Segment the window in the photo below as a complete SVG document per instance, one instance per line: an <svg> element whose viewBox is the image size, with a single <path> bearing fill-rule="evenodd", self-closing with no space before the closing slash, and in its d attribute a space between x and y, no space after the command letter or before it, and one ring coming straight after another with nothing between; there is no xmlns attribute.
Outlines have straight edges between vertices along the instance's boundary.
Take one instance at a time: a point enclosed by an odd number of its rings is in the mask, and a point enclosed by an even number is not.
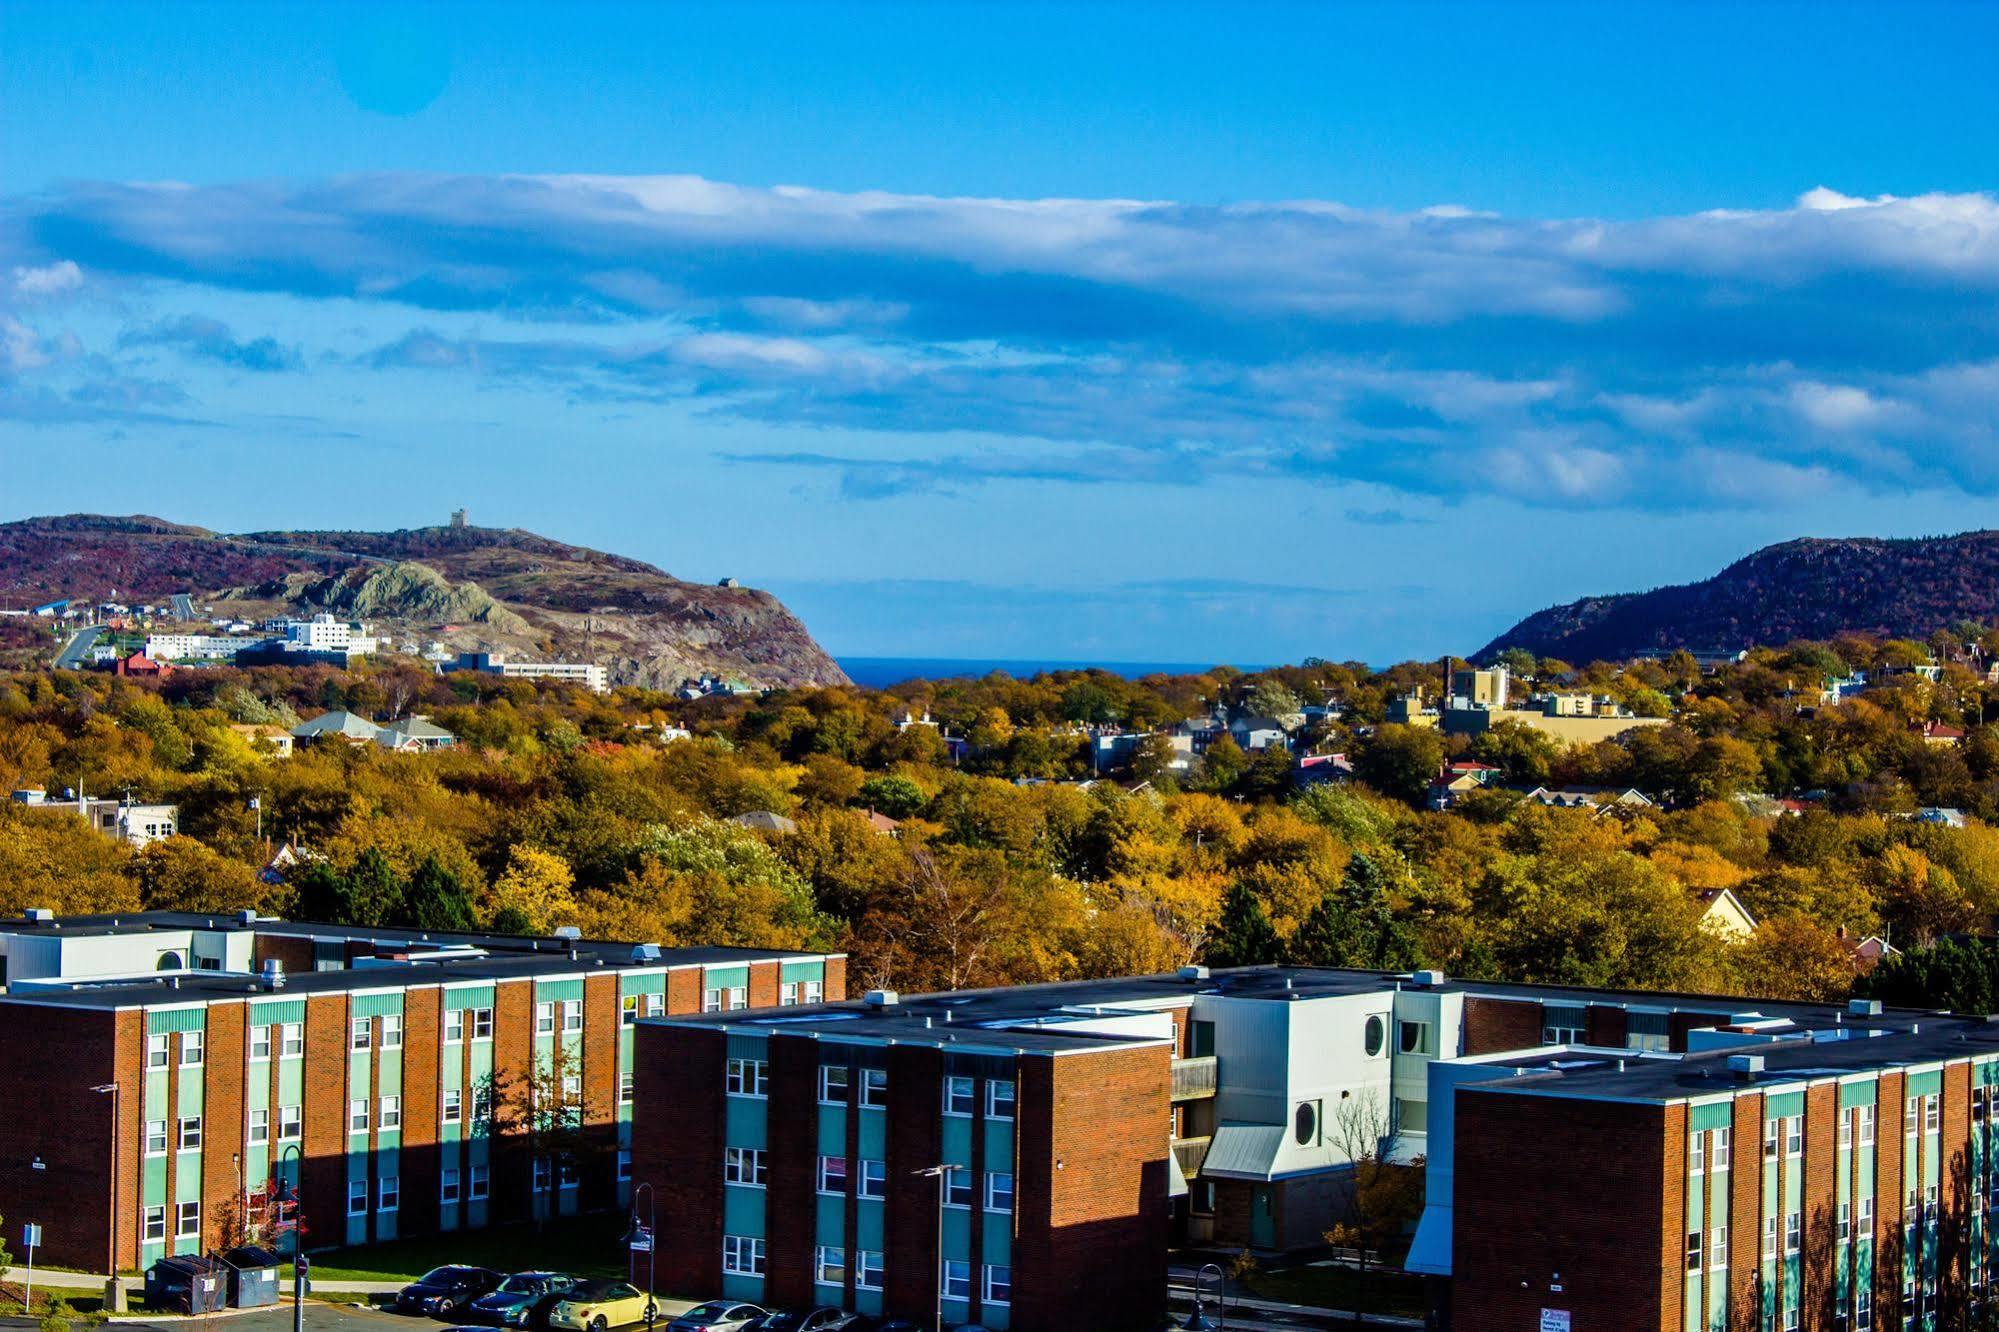
<svg viewBox="0 0 1999 1332"><path fill-rule="evenodd" d="M1797 1158L1802 1156L1803 1146L1803 1119L1801 1115L1785 1118L1786 1133L1785 1154L1788 1158Z"/></svg>
<svg viewBox="0 0 1999 1332"><path fill-rule="evenodd" d="M730 1010L736 1010L748 1008L747 993L747 988L740 987L730 987L726 992L726 1007Z"/></svg>
<svg viewBox="0 0 1999 1332"><path fill-rule="evenodd" d="M1858 1133L1859 1146L1869 1146L1875 1144L1876 1134L1877 1108L1872 1105L1863 1105L1857 1108L1856 1118Z"/></svg>
<svg viewBox="0 0 1999 1332"><path fill-rule="evenodd" d="M1921 1097L1912 1096L1905 1099L1904 1136L1913 1136L1917 1133L1920 1113Z"/></svg>
<svg viewBox="0 0 1999 1332"><path fill-rule="evenodd" d="M148 1243L161 1243L166 1239L166 1208L162 1205L146 1207L143 1213L143 1240Z"/></svg>
<svg viewBox="0 0 1999 1332"><path fill-rule="evenodd" d="M204 1034L200 1031L185 1031L180 1034L180 1065L184 1067L199 1066L203 1061Z"/></svg>
<svg viewBox="0 0 1999 1332"><path fill-rule="evenodd" d="M840 1247L818 1246L815 1252L815 1282L826 1285L843 1286L845 1281L845 1249Z"/></svg>
<svg viewBox="0 0 1999 1332"><path fill-rule="evenodd" d="M721 1011L723 1006L723 991L718 988L709 988L703 990L703 997L702 1012L709 1013Z"/></svg>
<svg viewBox="0 0 1999 1332"><path fill-rule="evenodd" d="M649 992L643 996L644 1016L649 1017L661 1016L664 1012L665 1006L665 997L663 993L653 993Z"/></svg>
<svg viewBox="0 0 1999 1332"><path fill-rule="evenodd" d="M1671 1048L1671 1015L1662 1011L1628 1010L1626 1014L1626 1029L1625 1044L1628 1049L1665 1051Z"/></svg>
<svg viewBox="0 0 1999 1332"><path fill-rule="evenodd" d="M1013 1211L1014 1189L1014 1176L1007 1172L988 1172L985 1177L985 1210L995 1212L1009 1212Z"/></svg>
<svg viewBox="0 0 1999 1332"><path fill-rule="evenodd" d="M823 1156L818 1157L817 1176L817 1190L823 1193L842 1194L846 1191L848 1175L847 1160L844 1156Z"/></svg>
<svg viewBox="0 0 1999 1332"><path fill-rule="evenodd" d="M1006 1265L986 1265L983 1270L983 1280L982 1301L987 1304L1010 1304L1011 1282L1011 1268Z"/></svg>
<svg viewBox="0 0 1999 1332"><path fill-rule="evenodd" d="M1761 1257L1767 1260L1776 1257L1777 1233L1777 1218L1773 1215L1764 1217L1762 1234Z"/></svg>
<svg viewBox="0 0 1999 1332"><path fill-rule="evenodd" d="M369 1018L360 1017L350 1020L350 1050L363 1051L370 1049L372 1024Z"/></svg>
<svg viewBox="0 0 1999 1332"><path fill-rule="evenodd" d="M1837 1145L1838 1150L1850 1150L1853 1145L1853 1129L1854 1107L1841 1108L1838 1118Z"/></svg>
<svg viewBox="0 0 1999 1332"><path fill-rule="evenodd" d="M577 1162L572 1157L565 1155L557 1160L557 1181L559 1189L574 1190L579 1186L580 1178Z"/></svg>
<svg viewBox="0 0 1999 1332"><path fill-rule="evenodd" d="M1710 1141L1711 1159L1710 1169L1716 1172L1724 1172L1730 1169L1732 1156L1732 1131L1725 1127L1708 1131L1707 1135Z"/></svg>
<svg viewBox="0 0 1999 1332"><path fill-rule="evenodd" d="M535 1005L535 1032L539 1035L553 1034L555 1028L555 1010L553 1002L542 1002Z"/></svg>
<svg viewBox="0 0 1999 1332"><path fill-rule="evenodd" d="M886 1069L864 1069L862 1073L860 1105L867 1108L886 1108L888 1080Z"/></svg>
<svg viewBox="0 0 1999 1332"><path fill-rule="evenodd" d="M1548 1005L1545 1010L1542 1034L1542 1045L1580 1044L1584 1042L1586 1025L1586 1010L1583 1006L1563 1005Z"/></svg>
<svg viewBox="0 0 1999 1332"><path fill-rule="evenodd" d="M633 1177L633 1172L632 1152L627 1149L620 1149L617 1155L616 1177L619 1182L629 1182Z"/></svg>
<svg viewBox="0 0 1999 1332"><path fill-rule="evenodd" d="M1385 1025L1383 1015L1371 1014L1366 1019L1364 1026L1364 1050L1367 1058L1376 1058L1383 1054L1385 1046Z"/></svg>
<svg viewBox="0 0 1999 1332"><path fill-rule="evenodd" d="M368 1107L366 1099L352 1099L349 1105L349 1120L350 1132L365 1133L369 1128Z"/></svg>
<svg viewBox="0 0 1999 1332"><path fill-rule="evenodd" d="M176 1236L182 1238L194 1238L199 1236L201 1225L201 1204L197 1201L179 1202L176 1207Z"/></svg>
<svg viewBox="0 0 1999 1332"><path fill-rule="evenodd" d="M444 1043L458 1043L462 1041L464 1028L464 1010L460 1008L446 1009L444 1024Z"/></svg>
<svg viewBox="0 0 1999 1332"><path fill-rule="evenodd" d="M442 1092L441 1111L441 1122L447 1124L461 1123L463 1115L463 1094L460 1088L447 1088Z"/></svg>
<svg viewBox="0 0 1999 1332"><path fill-rule="evenodd" d="M473 1164L470 1169L469 1191L468 1196L470 1200L483 1200L488 1197L490 1189L490 1166L485 1164Z"/></svg>
<svg viewBox="0 0 1999 1332"><path fill-rule="evenodd" d="M270 1112L266 1109L257 1109L249 1111L247 1138L249 1145L263 1145L269 1143L270 1127Z"/></svg>
<svg viewBox="0 0 1999 1332"><path fill-rule="evenodd" d="M766 1060L728 1059L725 1073L725 1091L730 1095L765 1097L767 1093L768 1066Z"/></svg>
<svg viewBox="0 0 1999 1332"><path fill-rule="evenodd" d="M620 1021L623 1026L634 1026L638 1018L639 1006L639 995L625 995L621 1001Z"/></svg>
<svg viewBox="0 0 1999 1332"><path fill-rule="evenodd" d="M400 1096L384 1096L380 1099L379 1108L378 1127L383 1130L396 1129L400 1128L401 1110Z"/></svg>
<svg viewBox="0 0 1999 1332"><path fill-rule="evenodd" d="M563 1101L572 1103L581 1099L582 1087L580 1074L564 1074L562 1081L561 1093Z"/></svg>
<svg viewBox="0 0 1999 1332"><path fill-rule="evenodd" d="M1774 1161L1779 1157L1779 1131L1780 1121L1773 1119L1764 1120L1763 1157L1764 1161Z"/></svg>
<svg viewBox="0 0 1999 1332"><path fill-rule="evenodd" d="M302 1137L302 1110L300 1106L279 1106L279 1131L278 1136L280 1141L296 1141Z"/></svg>
<svg viewBox="0 0 1999 1332"><path fill-rule="evenodd" d="M1398 1052L1407 1055L1429 1055L1434 1053L1430 1024L1426 1022L1403 1021L1399 1023Z"/></svg>
<svg viewBox="0 0 1999 1332"><path fill-rule="evenodd" d="M145 1155L150 1156L163 1156L167 1150L167 1122L163 1119L147 1121L145 1125Z"/></svg>
<svg viewBox="0 0 1999 1332"><path fill-rule="evenodd" d="M365 1180L352 1180L348 1183L347 1206L347 1215L352 1216L364 1215L367 1209L368 1185Z"/></svg>
<svg viewBox="0 0 1999 1332"><path fill-rule="evenodd" d="M492 1040L494 1013L492 1007L482 1007L472 1010L472 1038L476 1041L487 1041Z"/></svg>
<svg viewBox="0 0 1999 1332"><path fill-rule="evenodd" d="M178 1149L183 1150L198 1149L202 1143L202 1121L199 1116L179 1118L178 1123Z"/></svg>
<svg viewBox="0 0 1999 1332"><path fill-rule="evenodd" d="M565 1000L562 1005L562 1030L568 1034L580 1033L583 1029L583 1008L581 1000Z"/></svg>
<svg viewBox="0 0 1999 1332"><path fill-rule="evenodd" d="M1784 1332L1799 1332L1800 1324L1800 1307L1794 1304L1789 1304L1783 1310L1783 1324Z"/></svg>
<svg viewBox="0 0 1999 1332"><path fill-rule="evenodd" d="M727 1148L725 1152L725 1182L753 1187L764 1187L766 1180L766 1153L763 1149Z"/></svg>
<svg viewBox="0 0 1999 1332"><path fill-rule="evenodd" d="M1699 1175L1705 1172L1706 1144L1706 1134L1701 1131L1693 1131L1688 1134L1688 1171L1690 1175Z"/></svg>
<svg viewBox="0 0 1999 1332"><path fill-rule="evenodd" d="M819 1071L819 1084L818 1099L822 1104L843 1105L848 1102L850 1069L843 1065L821 1064Z"/></svg>
<svg viewBox="0 0 1999 1332"><path fill-rule="evenodd" d="M798 1005L798 983L794 981L781 982L779 994L779 1007L794 1006Z"/></svg>
<svg viewBox="0 0 1999 1332"><path fill-rule="evenodd" d="M1786 1214L1785 1221L1785 1254L1795 1254L1801 1251L1802 1225L1802 1211L1793 1211Z"/></svg>
<svg viewBox="0 0 1999 1332"><path fill-rule="evenodd" d="M855 1284L858 1289L879 1290L883 1287L885 1268L883 1254L879 1251L859 1250L856 1255L855 1272Z"/></svg>
<svg viewBox="0 0 1999 1332"><path fill-rule="evenodd" d="M1871 1195L1858 1200L1856 1218L1857 1234L1862 1237L1871 1236L1874 1222L1874 1199Z"/></svg>
<svg viewBox="0 0 1999 1332"><path fill-rule="evenodd" d="M268 1024L251 1026L248 1033L249 1057L252 1061L268 1061L271 1055L271 1030Z"/></svg>
<svg viewBox="0 0 1999 1332"><path fill-rule="evenodd" d="M460 1199L461 1183L460 1172L456 1169L446 1169L441 1172L440 1181L440 1202L448 1205L458 1203Z"/></svg>
<svg viewBox="0 0 1999 1332"><path fill-rule="evenodd" d="M1009 1120L1014 1119L1015 1101L1015 1085L1012 1080L994 1079L987 1082L987 1114L989 1118Z"/></svg>
<svg viewBox="0 0 1999 1332"><path fill-rule="evenodd" d="M945 1202L948 1207L969 1208L973 1205L973 1188L970 1169L960 1166L947 1167L945 1178Z"/></svg>
<svg viewBox="0 0 1999 1332"><path fill-rule="evenodd" d="M1940 1126L1940 1097L1933 1093L1923 1097L1924 1132L1930 1134L1938 1133ZM197 1057L195 1062L199 1062L198 1049L197 1044ZM184 1056L183 1063L187 1062Z"/></svg>
<svg viewBox="0 0 1999 1332"><path fill-rule="evenodd" d="M1702 1265L1702 1252L1703 1238L1701 1230L1687 1232L1686 1239L1685 1264L1686 1270L1692 1272L1699 1271Z"/></svg>
<svg viewBox="0 0 1999 1332"><path fill-rule="evenodd" d="M856 1195L862 1198L879 1199L886 1198L886 1163L882 1160L871 1160L863 1159L860 1163L860 1173Z"/></svg>
<svg viewBox="0 0 1999 1332"><path fill-rule="evenodd" d="M801 999L804 1004L817 1004L823 999L823 985L821 981L808 979L801 983Z"/></svg>
<svg viewBox="0 0 1999 1332"><path fill-rule="evenodd" d="M399 1176L390 1175L382 1177L378 1185L378 1210L382 1212L393 1212L399 1209Z"/></svg>
<svg viewBox="0 0 1999 1332"><path fill-rule="evenodd" d="M958 1260L945 1260L943 1264L943 1297L949 1299L969 1300L971 1288L971 1268L969 1262Z"/></svg>
<svg viewBox="0 0 1999 1332"><path fill-rule="evenodd" d="M944 1114L970 1117L974 1112L976 1102L974 1078L953 1076L945 1078L944 1091Z"/></svg>
<svg viewBox="0 0 1999 1332"><path fill-rule="evenodd" d="M1709 1239L1709 1265L1711 1269L1724 1270L1728 1267L1729 1253L1729 1232L1727 1226L1718 1226L1711 1229Z"/></svg>
<svg viewBox="0 0 1999 1332"><path fill-rule="evenodd" d="M1865 1283L1859 1283L1856 1288L1854 1303L1854 1325L1857 1332L1868 1332L1872 1325L1871 1288Z"/></svg>
<svg viewBox="0 0 1999 1332"><path fill-rule="evenodd" d="M386 1015L381 1018L382 1049L400 1049L403 1044L403 1018L399 1015Z"/></svg>
<svg viewBox="0 0 1999 1332"><path fill-rule="evenodd" d="M490 1084L482 1083L474 1089L472 1109L473 1118L477 1123L486 1124L492 1120L493 1112L492 1090Z"/></svg>
<svg viewBox="0 0 1999 1332"><path fill-rule="evenodd" d="M536 1156L532 1163L532 1191L538 1194L550 1192L552 1178L549 1160L544 1156Z"/></svg>
<svg viewBox="0 0 1999 1332"><path fill-rule="evenodd" d="M725 1273L752 1276L764 1276L765 1260L765 1241L760 1238L726 1234L723 1238L723 1269Z"/></svg>
<svg viewBox="0 0 1999 1332"><path fill-rule="evenodd" d="M633 1104L635 1093L635 1075L630 1072L622 1072L619 1078L618 1103L625 1105Z"/></svg>
<svg viewBox="0 0 1999 1332"><path fill-rule="evenodd" d="M1851 1242L1852 1237L1851 1220L1851 1204L1847 1202L1840 1202L1837 1207L1836 1242L1843 1245Z"/></svg>

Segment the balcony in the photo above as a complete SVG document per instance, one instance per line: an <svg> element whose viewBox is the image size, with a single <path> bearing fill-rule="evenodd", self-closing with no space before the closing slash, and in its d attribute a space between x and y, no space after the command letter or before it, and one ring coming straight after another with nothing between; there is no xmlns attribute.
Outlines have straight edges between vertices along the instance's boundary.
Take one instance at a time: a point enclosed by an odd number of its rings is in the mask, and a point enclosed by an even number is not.
<svg viewBox="0 0 1999 1332"><path fill-rule="evenodd" d="M1211 1098L1216 1095L1217 1075L1217 1058L1211 1055L1173 1060L1171 1070L1171 1099L1175 1102Z"/></svg>
<svg viewBox="0 0 1999 1332"><path fill-rule="evenodd" d="M1170 1146L1184 1177L1191 1181L1197 1176L1209 1151L1212 1139L1207 1136L1175 1139Z"/></svg>

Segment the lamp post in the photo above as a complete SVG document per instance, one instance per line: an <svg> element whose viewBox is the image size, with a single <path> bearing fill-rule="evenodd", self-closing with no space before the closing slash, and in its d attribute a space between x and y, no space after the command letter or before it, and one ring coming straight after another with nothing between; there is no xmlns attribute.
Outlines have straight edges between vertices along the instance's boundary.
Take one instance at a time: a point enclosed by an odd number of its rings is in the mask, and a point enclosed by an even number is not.
<svg viewBox="0 0 1999 1332"><path fill-rule="evenodd" d="M657 1316L656 1295L656 1194L650 1182L640 1181L635 1185L632 1198L631 1247L635 1249L641 1230L639 1219L639 1199L643 1194L647 1208L647 1221L643 1229L646 1255L648 1259L647 1302L645 1309L645 1325L650 1332Z"/></svg>
<svg viewBox="0 0 1999 1332"><path fill-rule="evenodd" d="M118 1082L95 1085L89 1090L98 1094L108 1094L111 1098L110 1158L111 1194L107 1242L105 1305L106 1311L123 1310L122 1291L118 1280L116 1239L119 1217L119 1179L120 1175L119 1138L121 1093Z"/></svg>
<svg viewBox="0 0 1999 1332"><path fill-rule="evenodd" d="M936 1294L934 1312L934 1332L943 1332L944 1266L943 1239L948 1180L952 1167L942 1163L913 1172L918 1176L935 1178L937 1182L936 1262L934 1273L936 1280Z"/></svg>
<svg viewBox="0 0 1999 1332"><path fill-rule="evenodd" d="M302 1250L300 1227L303 1153L299 1143L291 1142L279 1156L280 1189L290 1193L293 1206L293 1225L292 1229L294 1276L294 1332L304 1332L303 1313L307 1288L309 1261ZM286 1177L285 1166L294 1161L298 1162L298 1180L294 1182Z"/></svg>
<svg viewBox="0 0 1999 1332"><path fill-rule="evenodd" d="M1225 1274L1219 1264L1207 1263L1198 1270L1194 1279L1194 1310L1181 1325L1190 1332L1217 1332L1225 1327L1225 1308L1223 1300ZM1211 1271L1214 1275L1217 1309L1217 1316L1211 1320L1207 1315L1202 1295L1203 1280Z"/></svg>

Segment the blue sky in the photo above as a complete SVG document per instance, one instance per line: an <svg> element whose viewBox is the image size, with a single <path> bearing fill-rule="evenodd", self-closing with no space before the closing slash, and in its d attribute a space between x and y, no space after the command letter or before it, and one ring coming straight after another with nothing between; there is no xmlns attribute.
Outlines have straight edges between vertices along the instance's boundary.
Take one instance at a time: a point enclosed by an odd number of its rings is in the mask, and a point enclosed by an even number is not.
<svg viewBox="0 0 1999 1332"><path fill-rule="evenodd" d="M220 528L418 525L451 509L642 557L689 578L734 575L782 594L836 653L1246 661L1463 652L1547 602L1701 576L1764 542L1809 534L1915 534L1990 525L1999 476L1999 7L1643 4L1140 5L40 6L15 0L0 11L0 518L54 511L150 512Z"/></svg>

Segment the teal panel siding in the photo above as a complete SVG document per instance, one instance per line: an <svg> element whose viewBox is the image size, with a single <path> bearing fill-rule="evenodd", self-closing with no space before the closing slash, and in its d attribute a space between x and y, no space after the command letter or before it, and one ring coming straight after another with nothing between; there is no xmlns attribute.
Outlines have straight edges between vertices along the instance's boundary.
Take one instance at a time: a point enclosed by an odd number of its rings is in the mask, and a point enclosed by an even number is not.
<svg viewBox="0 0 1999 1332"><path fill-rule="evenodd" d="M535 983L534 998L536 1002L561 1002L567 1000L582 1000L584 993L584 982L579 978L568 979L540 980Z"/></svg>
<svg viewBox="0 0 1999 1332"><path fill-rule="evenodd" d="M144 1119L160 1119L168 1117L168 1079L164 1071L146 1074L143 1100L144 1106Z"/></svg>
<svg viewBox="0 0 1999 1332"><path fill-rule="evenodd" d="M722 1280L722 1298L762 1304L764 1297L764 1278L725 1273Z"/></svg>
<svg viewBox="0 0 1999 1332"><path fill-rule="evenodd" d="M1724 1102L1694 1105L1689 1110L1689 1130L1696 1132L1732 1126L1733 1107L1731 1102Z"/></svg>
<svg viewBox="0 0 1999 1332"><path fill-rule="evenodd" d="M1839 1091L1839 1106L1845 1108L1875 1104L1878 1096L1878 1079L1870 1079L1848 1083L1841 1083Z"/></svg>
<svg viewBox="0 0 1999 1332"><path fill-rule="evenodd" d="M945 1258L967 1259L970 1254L970 1230L971 1214L969 1209L948 1207L943 1209L942 1228Z"/></svg>
<svg viewBox="0 0 1999 1332"><path fill-rule="evenodd" d="M643 994L664 994L666 987L665 972L647 972L625 971L619 973L619 991L620 997Z"/></svg>
<svg viewBox="0 0 1999 1332"><path fill-rule="evenodd" d="M986 1120L985 1125L985 1160L989 1169L1011 1169L1010 1164L1014 1158L1013 1123L1005 1120Z"/></svg>
<svg viewBox="0 0 1999 1332"><path fill-rule="evenodd" d="M724 1185L724 1233L755 1237L765 1237L765 1190L749 1187Z"/></svg>
<svg viewBox="0 0 1999 1332"><path fill-rule="evenodd" d="M865 1289L857 1287L854 1293L854 1307L856 1311L878 1317L883 1312L883 1291Z"/></svg>
<svg viewBox="0 0 1999 1332"><path fill-rule="evenodd" d="M206 1009L199 1006L172 1009L146 1009L146 1034L205 1030Z"/></svg>
<svg viewBox="0 0 1999 1332"><path fill-rule="evenodd" d="M350 1017L361 1018L373 1018L391 1015L401 1015L404 1010L404 995L400 990L392 993L357 994L350 997Z"/></svg>
<svg viewBox="0 0 1999 1332"><path fill-rule="evenodd" d="M820 1155L844 1156L847 1149L847 1107L819 1106L818 1111L817 1150Z"/></svg>
<svg viewBox="0 0 1999 1332"><path fill-rule="evenodd" d="M1002 1332L1010 1327L1010 1307L1005 1305L982 1304L981 1322L984 1327Z"/></svg>
<svg viewBox="0 0 1999 1332"><path fill-rule="evenodd" d="M768 1148L765 1102L754 1098L738 1097L726 1097L725 1146L749 1148Z"/></svg>
<svg viewBox="0 0 1999 1332"><path fill-rule="evenodd" d="M708 967L703 969L703 989L746 987L749 983L750 968L746 965L725 967Z"/></svg>
<svg viewBox="0 0 1999 1332"><path fill-rule="evenodd" d="M972 1136L974 1121L969 1117L945 1115L942 1119L940 1156L943 1163L969 1166L973 1163Z"/></svg>
<svg viewBox="0 0 1999 1332"><path fill-rule="evenodd" d="M143 1158L141 1185L142 1200L145 1205L156 1206L166 1202L167 1159L164 1155Z"/></svg>
<svg viewBox="0 0 1999 1332"><path fill-rule="evenodd" d="M178 1080L178 1104L177 1115L185 1117L202 1115L204 1091L203 1070L198 1068L182 1069L182 1075Z"/></svg>
<svg viewBox="0 0 1999 1332"><path fill-rule="evenodd" d="M248 1021L250 1025L267 1024L301 1023L305 1021L305 1001L301 999L253 1001L249 1006Z"/></svg>
<svg viewBox="0 0 1999 1332"><path fill-rule="evenodd" d="M1796 1116L1804 1114L1804 1095L1802 1091L1778 1093L1767 1096L1764 1103L1764 1119Z"/></svg>
<svg viewBox="0 0 1999 1332"><path fill-rule="evenodd" d="M1933 1069L1925 1072L1908 1074L1905 1085L1905 1096L1913 1096L1941 1094L1941 1070Z"/></svg>
<svg viewBox="0 0 1999 1332"><path fill-rule="evenodd" d="M780 968L780 982L800 981L818 981L824 983L824 964L823 959L783 962Z"/></svg>
<svg viewBox="0 0 1999 1332"><path fill-rule="evenodd" d="M860 1200L857 1205L856 1228L853 1247L874 1251L884 1251L885 1220L883 1203L876 1200Z"/></svg>
<svg viewBox="0 0 1999 1332"><path fill-rule="evenodd" d="M985 1218L981 1241L983 1263L995 1265L1011 1265L1011 1215L989 1212Z"/></svg>
<svg viewBox="0 0 1999 1332"><path fill-rule="evenodd" d="M815 1199L816 1208L815 1225L815 1244L845 1248L844 1197L817 1195Z"/></svg>
<svg viewBox="0 0 1999 1332"><path fill-rule="evenodd" d="M726 1038L726 1057L731 1058L762 1060L768 1060L768 1038L732 1032Z"/></svg>
<svg viewBox="0 0 1999 1332"><path fill-rule="evenodd" d="M863 1108L858 1111L860 1117L858 1137L860 1154L864 1159L885 1160L887 1156L886 1145L886 1110Z"/></svg>

